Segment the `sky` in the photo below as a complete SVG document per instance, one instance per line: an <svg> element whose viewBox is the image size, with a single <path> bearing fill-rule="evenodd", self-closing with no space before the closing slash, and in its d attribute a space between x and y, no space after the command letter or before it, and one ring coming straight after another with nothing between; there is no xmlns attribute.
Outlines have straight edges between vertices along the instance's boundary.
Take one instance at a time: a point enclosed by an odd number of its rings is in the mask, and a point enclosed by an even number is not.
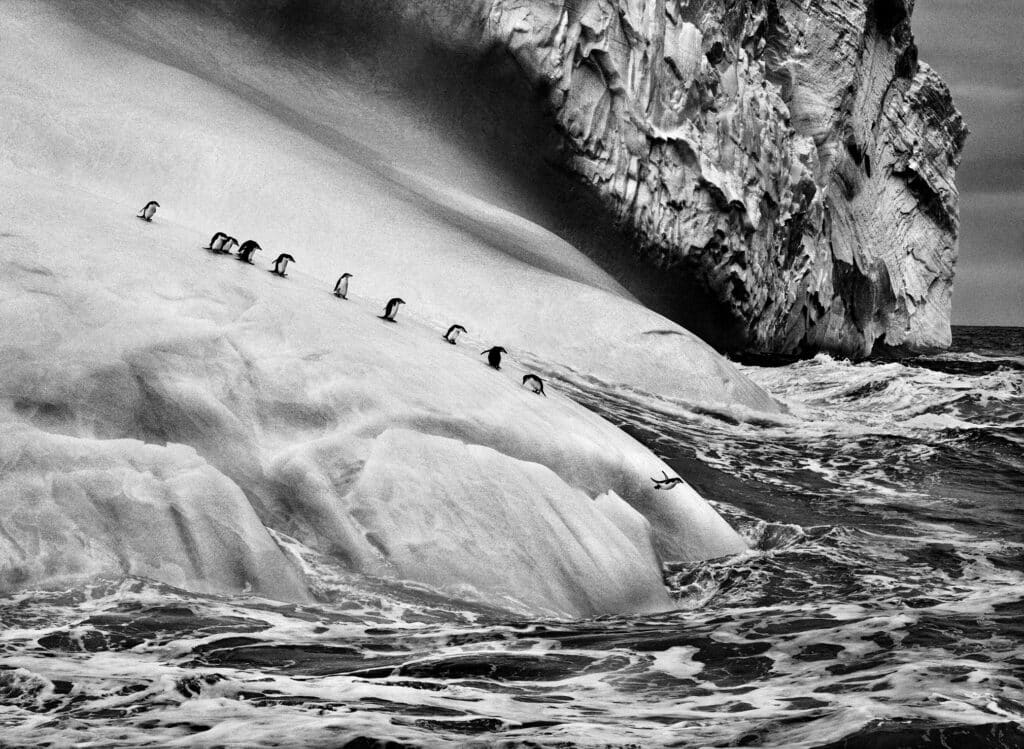
<svg viewBox="0 0 1024 749"><path fill-rule="evenodd" d="M961 111L970 130L957 180L960 193L961 235L953 301L952 324L1024 325L1024 46L1020 43L1024 26L1024 0L917 0L911 21L921 60L932 66L949 85L957 108Z"/></svg>

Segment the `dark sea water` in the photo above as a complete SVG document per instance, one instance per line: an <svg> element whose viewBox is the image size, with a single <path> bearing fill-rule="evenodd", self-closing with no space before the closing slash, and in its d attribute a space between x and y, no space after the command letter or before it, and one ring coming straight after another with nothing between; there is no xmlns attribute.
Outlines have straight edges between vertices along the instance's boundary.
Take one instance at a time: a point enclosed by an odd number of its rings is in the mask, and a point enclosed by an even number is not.
<svg viewBox="0 0 1024 749"><path fill-rule="evenodd" d="M664 398L562 378L551 383L643 441L693 483L752 544L749 554L664 570L680 610L659 616L578 621L522 621L480 605L455 602L422 588L343 575L288 538L279 538L304 559L325 603L306 607L195 595L137 579L107 581L74 591L24 594L0 602L0 746L167 746L503 746L1024 747L1024 328L956 328L950 352L895 361L847 362L825 356L777 367L743 367L747 374L790 407L783 417L711 412Z"/></svg>

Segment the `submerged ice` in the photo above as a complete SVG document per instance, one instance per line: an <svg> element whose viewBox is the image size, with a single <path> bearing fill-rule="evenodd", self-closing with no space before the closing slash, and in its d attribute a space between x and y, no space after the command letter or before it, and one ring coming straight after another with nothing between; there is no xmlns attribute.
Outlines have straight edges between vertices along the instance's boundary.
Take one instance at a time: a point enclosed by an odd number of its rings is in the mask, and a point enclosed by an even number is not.
<svg viewBox="0 0 1024 749"><path fill-rule="evenodd" d="M658 611L672 606L661 580L661 563L695 561L745 550L741 537L688 485L657 492L649 479L668 469L651 451L553 388L544 399L521 386L524 367L724 407L778 410L776 402L694 336L633 301L615 282L570 246L512 213L371 158L342 137L326 143L303 129L303 119L251 103L230 87L155 61L85 30L48 5L18 5L0 21L6 42L0 52L2 163L0 316L0 584L4 591L62 584L78 578L130 574L209 594L245 592L299 602L311 595L299 558L279 545L281 533L344 571L421 583L443 593L519 611L565 616ZM256 237L266 249L253 266L201 249L216 228L241 238ZM267 57L247 85L270 90L297 80L290 60ZM476 352L499 343L511 351L499 372L486 367ZM330 285L341 269L360 279L347 301L335 299ZM384 301L399 294L408 301L395 325L377 320ZM151 224L132 219L141 193L162 203ZM268 261L284 251L297 258L285 279L266 272ZM322 117L330 106L299 85L290 94ZM454 319L470 330L453 348L441 336ZM245 43L228 34L220 38L219 55ZM66 66L45 55L55 46L67 50Z"/></svg>

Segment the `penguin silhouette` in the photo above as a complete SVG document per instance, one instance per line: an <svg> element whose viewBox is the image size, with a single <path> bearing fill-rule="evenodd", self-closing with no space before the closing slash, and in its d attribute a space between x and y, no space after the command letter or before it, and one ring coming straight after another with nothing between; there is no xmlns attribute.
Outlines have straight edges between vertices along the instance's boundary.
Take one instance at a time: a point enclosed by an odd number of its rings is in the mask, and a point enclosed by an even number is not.
<svg viewBox="0 0 1024 749"><path fill-rule="evenodd" d="M495 369L500 370L501 355L509 353L502 347L500 346L495 346L487 350L481 352L481 355L486 353L488 356L488 364Z"/></svg>
<svg viewBox="0 0 1024 749"><path fill-rule="evenodd" d="M542 379L538 376L533 374L527 374L521 379L524 386L532 390L532 392L546 396Z"/></svg>
<svg viewBox="0 0 1024 749"><path fill-rule="evenodd" d="M458 324L452 324L443 337L448 343L455 345L460 334L467 332L465 328Z"/></svg>
<svg viewBox="0 0 1024 749"><path fill-rule="evenodd" d="M137 217L148 222L151 222L156 210L161 206L157 201L149 201L138 214Z"/></svg>
<svg viewBox="0 0 1024 749"><path fill-rule="evenodd" d="M255 252L263 250L257 242L253 240L247 240L240 245L236 256L240 260L253 264L253 256Z"/></svg>
<svg viewBox="0 0 1024 749"><path fill-rule="evenodd" d="M404 300L396 297L389 300L386 305L385 314L379 317L384 320L390 322L396 322L395 318L397 314L400 305L405 304Z"/></svg>
<svg viewBox="0 0 1024 749"><path fill-rule="evenodd" d="M227 236L224 241L224 242L219 251L222 253L229 254L232 250L234 246L238 246L238 242L236 238Z"/></svg>
<svg viewBox="0 0 1024 749"><path fill-rule="evenodd" d="M346 272L339 277L334 288L334 295L343 299L347 299L347 296L349 284L349 279L353 277L352 274Z"/></svg>
<svg viewBox="0 0 1024 749"><path fill-rule="evenodd" d="M283 277L287 276L286 272L287 266L289 262L295 262L294 258L289 254L282 252L274 262L274 268L270 272Z"/></svg>

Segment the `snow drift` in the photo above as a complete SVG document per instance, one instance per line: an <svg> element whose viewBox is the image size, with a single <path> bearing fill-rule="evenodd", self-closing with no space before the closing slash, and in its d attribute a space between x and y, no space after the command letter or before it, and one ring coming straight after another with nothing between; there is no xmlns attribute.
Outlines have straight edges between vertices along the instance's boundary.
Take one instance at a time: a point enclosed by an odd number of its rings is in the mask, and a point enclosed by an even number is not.
<svg viewBox="0 0 1024 749"><path fill-rule="evenodd" d="M517 610L576 616L668 608L658 562L701 559L741 551L745 544L692 488L655 493L648 478L665 468L647 449L557 392L544 399L520 387L518 356L624 385L699 401L775 410L776 404L698 339L633 301L615 281L564 242L507 209L366 150L357 140L380 115L320 70L312 87L300 62L266 46L253 61L253 40L192 15L133 9L123 22L191 60L196 51L248 76L250 89L287 91L289 106L257 106L234 88L155 60L86 29L59 6L13 3L0 21L0 141L0 251L5 269L0 285L0 582L7 589L57 583L79 576L128 572L207 592L250 591L279 599L302 600L309 594L301 572L266 529L281 531L355 572L420 581L453 595L497 601ZM256 267L200 249L218 228L263 244ZM496 343L513 353L501 372L486 367L477 352ZM407 300L396 326L377 320L385 299L398 294ZM286 280L265 272L279 250L297 257ZM355 275L348 302L332 297L333 280L345 269ZM394 126L443 144L443 133L423 134L412 115L394 115ZM310 133L314 113L339 116L329 138ZM449 346L440 335L454 321L470 330L459 346ZM132 216L150 198L163 204L152 225ZM110 20L108 4L82 4L74 12Z"/></svg>

